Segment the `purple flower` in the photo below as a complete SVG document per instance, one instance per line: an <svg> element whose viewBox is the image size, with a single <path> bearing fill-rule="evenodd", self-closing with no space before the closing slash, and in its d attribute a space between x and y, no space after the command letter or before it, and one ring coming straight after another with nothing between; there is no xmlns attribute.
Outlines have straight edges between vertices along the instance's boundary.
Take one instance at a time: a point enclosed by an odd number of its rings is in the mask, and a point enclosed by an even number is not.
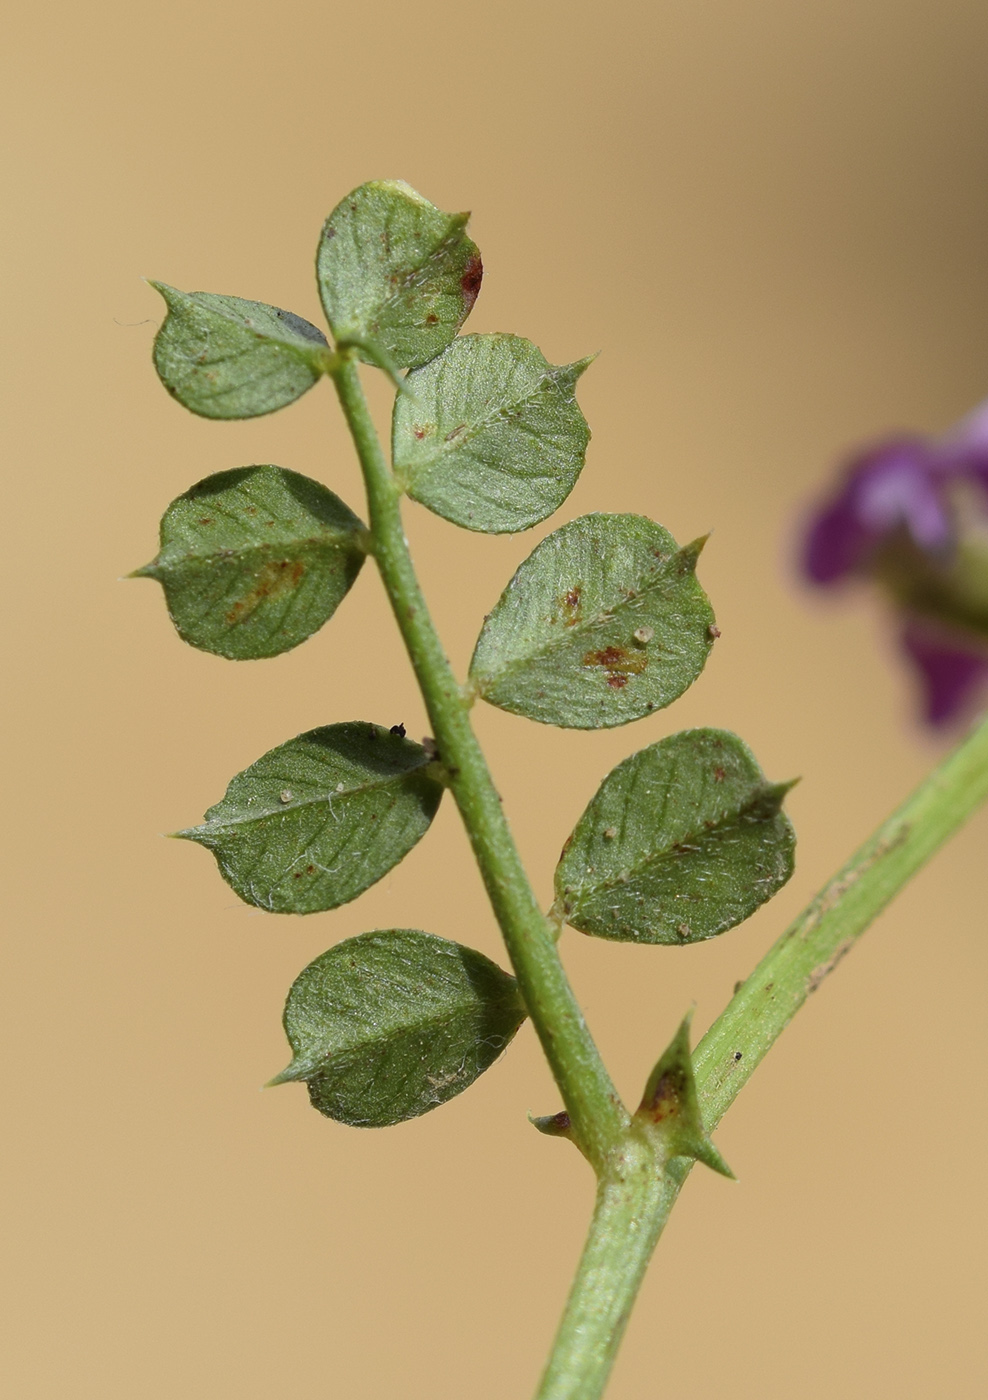
<svg viewBox="0 0 988 1400"><path fill-rule="evenodd" d="M837 492L820 506L806 529L803 559L804 574L816 585L829 587L856 577L877 582L891 598L899 616L901 645L918 672L923 690L925 720L936 726L947 724L966 711L988 685L988 406L986 402L941 440L905 436L881 442L854 459L846 469Z"/></svg>

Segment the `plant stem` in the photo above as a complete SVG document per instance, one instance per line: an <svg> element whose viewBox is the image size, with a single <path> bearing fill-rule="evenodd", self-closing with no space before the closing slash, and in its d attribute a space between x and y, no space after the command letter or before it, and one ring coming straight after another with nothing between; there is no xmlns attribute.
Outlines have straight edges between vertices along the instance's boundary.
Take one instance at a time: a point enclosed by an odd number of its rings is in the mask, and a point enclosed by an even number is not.
<svg viewBox="0 0 988 1400"><path fill-rule="evenodd" d="M713 1129L796 1012L897 892L988 797L988 721L986 717L857 851L775 943L696 1047L692 1060L706 1130ZM617 1187L602 1181L589 1235L537 1400L596 1400L602 1393L615 1352L650 1257L693 1162L679 1156L666 1163L656 1181L630 1171Z"/></svg>
<svg viewBox="0 0 988 1400"><path fill-rule="evenodd" d="M598 1173L623 1138L628 1118L590 1035L559 958L552 925L538 907L509 830L485 760L470 723L469 703L451 670L420 590L399 513L401 492L385 460L360 383L357 366L351 354L343 351L331 374L358 453L367 491L372 551L419 683L451 791L459 808L523 996L569 1114L576 1141Z"/></svg>
<svg viewBox="0 0 988 1400"><path fill-rule="evenodd" d="M651 1146L631 1134L624 1153L598 1185L596 1203L584 1250L536 1400L596 1400L603 1392L646 1269L685 1176L686 1158L675 1158L663 1168Z"/></svg>

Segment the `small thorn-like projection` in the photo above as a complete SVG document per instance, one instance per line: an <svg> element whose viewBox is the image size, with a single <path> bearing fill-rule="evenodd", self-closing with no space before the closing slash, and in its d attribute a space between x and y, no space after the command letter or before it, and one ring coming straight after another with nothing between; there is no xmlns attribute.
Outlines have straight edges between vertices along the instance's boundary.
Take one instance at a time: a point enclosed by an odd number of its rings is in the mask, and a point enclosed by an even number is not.
<svg viewBox="0 0 988 1400"><path fill-rule="evenodd" d="M568 1138L572 1140L572 1130L570 1117L566 1111L561 1111L553 1115L537 1117L529 1116L529 1120L536 1129L545 1135Z"/></svg>
<svg viewBox="0 0 988 1400"><path fill-rule="evenodd" d="M719 1173L734 1180L734 1174L705 1132L700 1113L691 1059L689 1034L692 1015L692 1010L684 1018L672 1041L651 1073L636 1118L665 1141L668 1156L686 1156L702 1162Z"/></svg>

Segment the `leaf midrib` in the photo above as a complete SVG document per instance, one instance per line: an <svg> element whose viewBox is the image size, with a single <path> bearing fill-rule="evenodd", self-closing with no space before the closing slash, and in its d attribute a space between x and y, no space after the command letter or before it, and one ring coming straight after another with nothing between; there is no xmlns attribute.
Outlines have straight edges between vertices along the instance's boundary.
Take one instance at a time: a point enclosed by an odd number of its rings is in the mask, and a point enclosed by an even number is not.
<svg viewBox="0 0 988 1400"><path fill-rule="evenodd" d="M302 809L323 804L328 805L334 800L344 801L350 798L386 787L392 784L399 784L407 777L420 772L432 761L426 756L422 762L411 768L404 770L399 774L368 782L341 792L332 791L324 795L295 800L277 807L239 817L208 820L196 827L188 828L188 832L215 831L226 828L233 828L262 820L275 815L287 815ZM285 777L286 785L293 780L289 777Z"/></svg>
<svg viewBox="0 0 988 1400"><path fill-rule="evenodd" d="M678 852L673 848L675 844L700 844L702 851L702 843L733 825L740 825L745 813L750 812L771 790L771 784L762 784L748 800L724 818L708 826L704 826L702 832L692 831L677 838L676 842L660 851L646 856L638 863L625 868L622 874L627 874L627 878L616 877L591 886L579 886L581 893L575 897L582 898L583 889L590 888L596 894L605 894L628 885L651 867L695 852ZM780 808L771 814L757 825L766 825L780 815Z"/></svg>
<svg viewBox="0 0 988 1400"><path fill-rule="evenodd" d="M634 599L623 598L585 622L578 621L564 626L561 632L549 636L542 645L529 652L511 659L495 672L479 677L482 682L487 679L498 683L518 669L542 659L569 644L573 637L578 636L615 620L626 611L634 611L636 604L670 580L671 567L682 552L681 548L674 552L651 578L641 586Z"/></svg>
<svg viewBox="0 0 988 1400"><path fill-rule="evenodd" d="M557 388L557 379L570 366L558 366L543 372L540 379L529 394L502 404L499 408L478 419L452 440L443 439L429 455L422 458L422 465L418 468L413 464L408 468L412 475L412 485L416 484L414 478L416 474L426 475L440 465L448 454L454 453L501 419L512 409L526 407L537 399L548 385ZM401 467L397 460L395 466Z"/></svg>
<svg viewBox="0 0 988 1400"><path fill-rule="evenodd" d="M154 563L154 567L174 567L178 564L188 563L239 562L246 556L268 552L273 549L280 551L296 550L301 552L308 548L322 546L338 550L342 553L361 552L355 545L353 551L348 551L346 545L359 532L355 531L340 531L338 535L321 536L311 536L300 540L296 537L287 539L275 538L268 542L241 546L218 547L206 553L194 553L190 551L179 554L169 554L170 546L165 546Z"/></svg>
<svg viewBox="0 0 988 1400"><path fill-rule="evenodd" d="M482 1010L492 1007L516 1012L520 1018L517 1022L516 1030L526 1017L526 1012L506 994L495 1002L478 999L471 1003L461 1003L453 1014L438 1014L424 1018L414 1025L399 1026L382 1034L370 1035L350 1047L332 1052L325 1057L325 1062L298 1079L306 1079L311 1075L322 1074L332 1067L330 1063L335 1057L355 1055L374 1045L386 1045L402 1037L441 1027L451 1020L464 1019L470 1010ZM344 1073L349 1066L343 1065Z"/></svg>

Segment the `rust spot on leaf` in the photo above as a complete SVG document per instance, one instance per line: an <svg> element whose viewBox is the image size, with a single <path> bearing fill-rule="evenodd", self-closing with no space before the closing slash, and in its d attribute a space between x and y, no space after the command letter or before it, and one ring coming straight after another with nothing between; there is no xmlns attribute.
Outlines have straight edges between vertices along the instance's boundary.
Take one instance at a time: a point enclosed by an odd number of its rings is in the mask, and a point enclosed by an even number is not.
<svg viewBox="0 0 988 1400"><path fill-rule="evenodd" d="M439 318L435 313L431 313L425 317L425 325L434 325L438 323Z"/></svg>
<svg viewBox="0 0 988 1400"><path fill-rule="evenodd" d="M226 615L226 624L233 626L244 621L267 599L274 598L297 588L305 572L305 564L300 560L271 560L263 566L251 591L243 598L235 603Z"/></svg>
<svg viewBox="0 0 988 1400"><path fill-rule="evenodd" d="M583 666L599 666L607 672L607 686L618 691L627 685L630 676L641 674L648 665L647 653L643 651L628 652L625 648L611 645L605 648L587 653L583 659Z"/></svg>
<svg viewBox="0 0 988 1400"><path fill-rule="evenodd" d="M720 767L716 767L714 770L714 778L716 782L723 782L726 776L726 772L724 768Z"/></svg>
<svg viewBox="0 0 988 1400"><path fill-rule="evenodd" d="M478 254L474 254L467 264L461 279L461 287L466 305L467 312L471 309L479 293L483 276L483 267L481 258Z"/></svg>
<svg viewBox="0 0 988 1400"><path fill-rule="evenodd" d="M581 614L580 609L582 588L578 585L570 589L561 597L560 602L565 626L575 625L580 619Z"/></svg>
<svg viewBox="0 0 988 1400"><path fill-rule="evenodd" d="M208 517L204 517L199 519L198 523L202 526L208 526L213 524L214 520Z"/></svg>

